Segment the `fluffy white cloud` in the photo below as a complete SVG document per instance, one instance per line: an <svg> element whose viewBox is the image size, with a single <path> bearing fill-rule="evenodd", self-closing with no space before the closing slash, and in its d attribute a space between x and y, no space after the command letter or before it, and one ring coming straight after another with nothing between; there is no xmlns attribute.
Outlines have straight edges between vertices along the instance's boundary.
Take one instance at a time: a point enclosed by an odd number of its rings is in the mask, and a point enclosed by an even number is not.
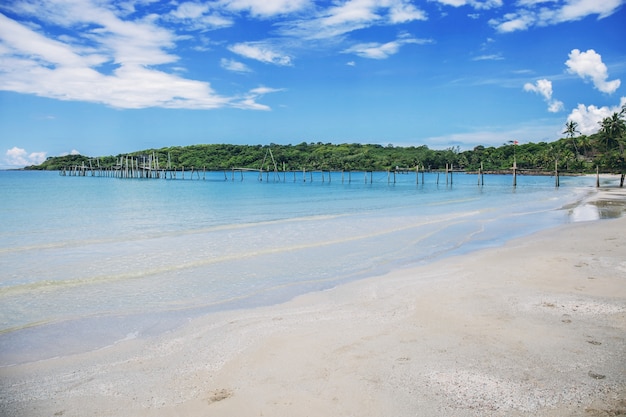
<svg viewBox="0 0 626 417"><path fill-rule="evenodd" d="M513 13L505 14L502 20L494 19L490 20L490 24L496 28L500 32L506 33L511 32L522 30L526 30L536 22L536 18L535 15L526 11L521 11L517 13Z"/></svg>
<svg viewBox="0 0 626 417"><path fill-rule="evenodd" d="M601 56L592 49L582 52L577 49L572 50L566 63L569 72L577 75L584 79L590 79L593 83L596 89L602 92L610 94L616 91L619 87L621 83L619 79L608 81L608 70L606 66L602 61Z"/></svg>
<svg viewBox="0 0 626 417"><path fill-rule="evenodd" d="M343 51L343 53L352 53L364 58L377 59L385 59L392 55L397 54L401 46L408 44L420 44L429 43L429 40L416 39L409 37L402 37L397 40L385 43L363 43L355 45Z"/></svg>
<svg viewBox="0 0 626 417"><path fill-rule="evenodd" d="M228 71L244 73L251 72L252 70L244 64L238 61L233 60L224 58L222 58L220 62L221 66Z"/></svg>
<svg viewBox="0 0 626 417"><path fill-rule="evenodd" d="M562 102L558 100L552 98L553 91L552 86L552 82L546 79L537 80L535 84L529 83L524 84L524 90L528 92L533 92L541 95L548 105L548 112L558 112L563 110L564 106Z"/></svg>
<svg viewBox="0 0 626 417"><path fill-rule="evenodd" d="M230 46L229 49L232 52L247 58L257 60L264 63L268 63L281 66L291 66L292 64L290 56L276 51L273 46L265 42L250 42L246 43L240 43Z"/></svg>
<svg viewBox="0 0 626 417"><path fill-rule="evenodd" d="M161 19L183 24L186 29L206 29L210 26L229 26L231 21L222 18L206 4L188 2L179 4L176 8L160 17L152 14L129 20L126 15L133 10L125 8L121 11L114 5L89 0L81 1L49 0L45 2L16 2L6 7L23 18L21 23L0 13L0 89L62 100L93 102L124 109L136 109L150 107L208 109L230 107L259 109L257 102L247 107L242 104L240 95L226 97L216 93L208 82L185 78L180 75L185 70L179 65L170 68L166 67L177 62L179 57L169 52L178 42L189 38L177 35L172 29L158 25ZM41 25L28 22L29 18L45 22L55 30L82 29L52 39ZM288 56L264 56L272 62L285 65L290 63ZM229 69L244 72L246 67L233 61L223 63Z"/></svg>
<svg viewBox="0 0 626 417"><path fill-rule="evenodd" d="M520 0L517 4L520 8L514 12L506 14L501 18L493 19L489 22L493 26L500 32L511 32L521 30L525 30L532 26L545 26L579 20L591 15L596 15L601 19L609 16L616 12L624 1L622 0L569 0L565 1L529 0Z"/></svg>
<svg viewBox="0 0 626 417"><path fill-rule="evenodd" d="M403 23L418 20L426 20L427 18L425 12L416 8L413 4L408 3L398 2L390 7L389 14L389 19L390 23L394 24L399 23Z"/></svg>
<svg viewBox="0 0 626 417"><path fill-rule="evenodd" d="M45 152L33 152L29 154L24 148L13 147L5 152L5 163L10 167L16 168L21 167L40 164L45 161L47 153Z"/></svg>
<svg viewBox="0 0 626 417"><path fill-rule="evenodd" d="M0 89L65 100L76 100L100 103L119 108L163 107L168 108L216 108L230 105L232 98L221 97L211 89L209 83L188 79L156 69L155 65L175 62L179 58L165 51L174 43L174 34L149 22L122 21L109 10L92 5L88 2L72 3L75 8L65 11L75 16L67 19L52 7L34 10L47 14L50 21L65 25L95 25L95 29L83 31L83 39L62 41L48 38L32 28L0 14ZM104 64L111 64L112 70L107 74L99 68ZM60 4L61 10L68 9L67 3L52 1L53 5ZM84 15L76 14L82 10Z"/></svg>
<svg viewBox="0 0 626 417"><path fill-rule="evenodd" d="M576 122L578 125L578 130L585 135L590 135L596 133L600 128L600 123L604 118L609 117L614 113L621 110L622 106L626 105L626 97L622 97L618 106L611 107L605 106L599 107L592 105L586 106L583 104L579 104L570 114L567 120Z"/></svg>

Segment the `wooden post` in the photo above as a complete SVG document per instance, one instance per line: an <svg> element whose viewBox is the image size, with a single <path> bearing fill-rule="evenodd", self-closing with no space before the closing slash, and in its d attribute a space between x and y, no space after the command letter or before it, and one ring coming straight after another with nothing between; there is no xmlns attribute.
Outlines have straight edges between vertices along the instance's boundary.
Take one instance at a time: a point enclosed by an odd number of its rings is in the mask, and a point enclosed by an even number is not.
<svg viewBox="0 0 626 417"><path fill-rule="evenodd" d="M482 187L484 184L484 179L483 166L483 162L481 162L481 165L479 171L479 182Z"/></svg>
<svg viewBox="0 0 626 417"><path fill-rule="evenodd" d="M596 169L596 187L599 188L600 186L599 170L599 166L597 164Z"/></svg>
<svg viewBox="0 0 626 417"><path fill-rule="evenodd" d="M560 186L559 178L558 163L558 159L555 159L555 186L558 187Z"/></svg>
<svg viewBox="0 0 626 417"><path fill-rule="evenodd" d="M517 169L515 165L514 164L513 171L513 187L516 187L517 183L516 179L517 175Z"/></svg>
<svg viewBox="0 0 626 417"><path fill-rule="evenodd" d="M513 175L513 187L516 187L517 183L517 174L516 157L514 153ZM515 148L514 149L515 151Z"/></svg>

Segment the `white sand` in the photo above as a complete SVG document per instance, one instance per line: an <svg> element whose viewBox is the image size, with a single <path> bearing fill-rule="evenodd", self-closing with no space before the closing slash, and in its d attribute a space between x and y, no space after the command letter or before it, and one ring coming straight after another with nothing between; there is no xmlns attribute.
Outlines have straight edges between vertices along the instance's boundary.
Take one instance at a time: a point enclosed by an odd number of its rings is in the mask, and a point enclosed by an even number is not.
<svg viewBox="0 0 626 417"><path fill-rule="evenodd" d="M197 319L184 328L151 341L135 339L95 352L0 369L0 415L13 416L362 416L626 416L626 216L618 219L570 224L514 241L502 248L491 249L345 285L329 291L305 295L286 304L247 311L225 312Z"/></svg>

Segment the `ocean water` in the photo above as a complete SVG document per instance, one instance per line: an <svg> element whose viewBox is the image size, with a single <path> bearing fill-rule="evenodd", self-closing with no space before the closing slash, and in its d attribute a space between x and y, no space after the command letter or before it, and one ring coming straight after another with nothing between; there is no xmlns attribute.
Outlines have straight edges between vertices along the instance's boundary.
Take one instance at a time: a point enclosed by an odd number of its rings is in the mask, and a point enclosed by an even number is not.
<svg viewBox="0 0 626 417"><path fill-rule="evenodd" d="M448 184L443 174L394 174L332 173L307 173L305 183L302 173L259 178L257 173L210 173L174 180L150 180L60 176L55 172L30 172L0 171L0 367L14 364L96 349L133 337L149 337L171 329L196 316L224 309L247 308L281 302L306 292L324 290L344 282L487 247L500 245L507 240L573 220L571 206L594 191L595 177L562 177L559 189L554 186L554 178L520 176L514 189L511 176L485 176L485 184L479 187L476 175L455 174Z"/></svg>

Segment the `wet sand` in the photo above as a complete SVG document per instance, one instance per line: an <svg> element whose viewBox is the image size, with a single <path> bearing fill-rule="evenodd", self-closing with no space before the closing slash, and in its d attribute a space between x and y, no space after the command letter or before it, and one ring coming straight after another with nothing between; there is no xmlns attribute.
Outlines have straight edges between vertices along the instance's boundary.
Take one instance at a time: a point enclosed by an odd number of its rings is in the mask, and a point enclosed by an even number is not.
<svg viewBox="0 0 626 417"><path fill-rule="evenodd" d="M131 339L98 351L0 369L0 415L21 416L413 416L626 416L626 217L573 223L510 242L504 246L446 259L423 266L409 268L300 297L282 305L214 314L193 320L179 330L149 340ZM595 195L592 204L624 207L624 191L610 189Z"/></svg>

